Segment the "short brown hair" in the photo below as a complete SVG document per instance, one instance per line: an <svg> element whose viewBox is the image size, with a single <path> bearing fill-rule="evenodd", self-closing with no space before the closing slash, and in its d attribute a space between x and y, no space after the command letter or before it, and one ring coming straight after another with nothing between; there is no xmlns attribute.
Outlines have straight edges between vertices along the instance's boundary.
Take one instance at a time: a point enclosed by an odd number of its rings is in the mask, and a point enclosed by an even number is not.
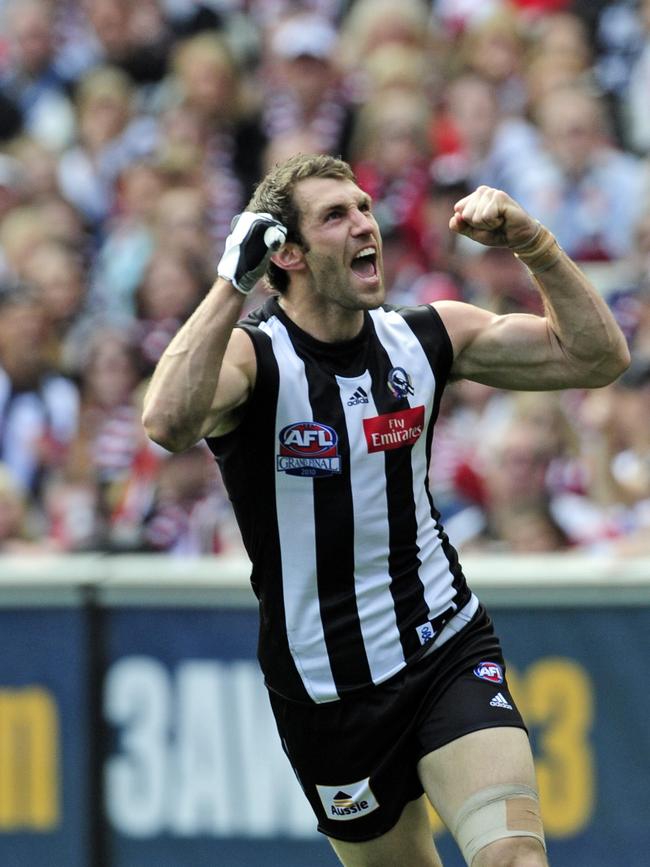
<svg viewBox="0 0 650 867"><path fill-rule="evenodd" d="M355 175L347 162L329 155L315 154L296 154L274 167L264 178L257 187L247 207L248 211L269 213L287 228L287 241L298 244L304 248L305 244L300 231L300 213L293 197L295 187L298 182L313 177L356 181ZM287 272L270 262L267 271L267 278L272 288L281 293L286 291L289 280Z"/></svg>

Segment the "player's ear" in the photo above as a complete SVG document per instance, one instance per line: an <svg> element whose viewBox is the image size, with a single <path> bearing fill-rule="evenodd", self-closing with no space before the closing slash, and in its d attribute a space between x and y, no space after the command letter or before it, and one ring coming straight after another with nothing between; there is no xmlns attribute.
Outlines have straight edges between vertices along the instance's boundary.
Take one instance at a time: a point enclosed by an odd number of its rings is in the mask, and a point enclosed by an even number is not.
<svg viewBox="0 0 650 867"><path fill-rule="evenodd" d="M303 251L299 245L295 243L290 242L284 244L278 251L271 256L271 261L278 267L287 271L294 271L304 269L304 255Z"/></svg>

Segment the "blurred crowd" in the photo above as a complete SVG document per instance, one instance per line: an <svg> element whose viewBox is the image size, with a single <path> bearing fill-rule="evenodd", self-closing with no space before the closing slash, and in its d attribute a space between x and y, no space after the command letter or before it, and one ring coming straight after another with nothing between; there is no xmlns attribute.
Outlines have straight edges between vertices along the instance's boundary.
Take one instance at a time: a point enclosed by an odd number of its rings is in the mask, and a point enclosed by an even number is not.
<svg viewBox="0 0 650 867"><path fill-rule="evenodd" d="M0 552L153 551L184 555L239 551L242 545L215 465L204 445L173 456L146 439L139 420L143 389L166 344L210 287L231 221L267 168L296 151L342 154L372 197L384 238L388 303L407 305L454 297L500 312L540 312L540 300L523 268L508 251L486 249L448 233L452 203L482 183L504 189L549 227L606 296L629 340L634 363L618 383L601 390L511 394L468 382L455 383L445 393L433 449L432 494L453 539L464 550L650 553L650 0L429 0L203 0L0 0Z"/></svg>

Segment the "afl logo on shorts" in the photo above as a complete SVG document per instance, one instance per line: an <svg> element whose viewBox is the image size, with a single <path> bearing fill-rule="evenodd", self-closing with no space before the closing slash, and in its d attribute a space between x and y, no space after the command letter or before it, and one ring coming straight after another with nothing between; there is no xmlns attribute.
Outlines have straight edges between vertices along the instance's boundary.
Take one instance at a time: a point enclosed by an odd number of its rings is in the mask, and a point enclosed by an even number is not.
<svg viewBox="0 0 650 867"><path fill-rule="evenodd" d="M501 684L504 680L503 670L501 666L497 663L489 661L481 661L475 668L473 672L477 677L491 683Z"/></svg>
<svg viewBox="0 0 650 867"><path fill-rule="evenodd" d="M333 428L317 422L305 421L286 426L279 432L279 453L277 457L277 470L291 475L307 477L326 476L341 472L337 433Z"/></svg>

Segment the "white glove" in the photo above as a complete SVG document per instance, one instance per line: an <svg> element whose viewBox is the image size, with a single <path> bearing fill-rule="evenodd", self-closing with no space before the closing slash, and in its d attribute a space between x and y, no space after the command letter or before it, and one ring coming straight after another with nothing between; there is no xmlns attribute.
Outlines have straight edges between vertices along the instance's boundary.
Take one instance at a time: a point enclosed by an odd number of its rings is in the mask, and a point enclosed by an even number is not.
<svg viewBox="0 0 650 867"><path fill-rule="evenodd" d="M219 276L229 281L244 295L251 292L260 278L264 275L271 255L283 245L286 239L287 229L268 213L256 213L246 211L234 218L231 227L231 234L227 237L224 253L218 265L217 272Z"/></svg>

